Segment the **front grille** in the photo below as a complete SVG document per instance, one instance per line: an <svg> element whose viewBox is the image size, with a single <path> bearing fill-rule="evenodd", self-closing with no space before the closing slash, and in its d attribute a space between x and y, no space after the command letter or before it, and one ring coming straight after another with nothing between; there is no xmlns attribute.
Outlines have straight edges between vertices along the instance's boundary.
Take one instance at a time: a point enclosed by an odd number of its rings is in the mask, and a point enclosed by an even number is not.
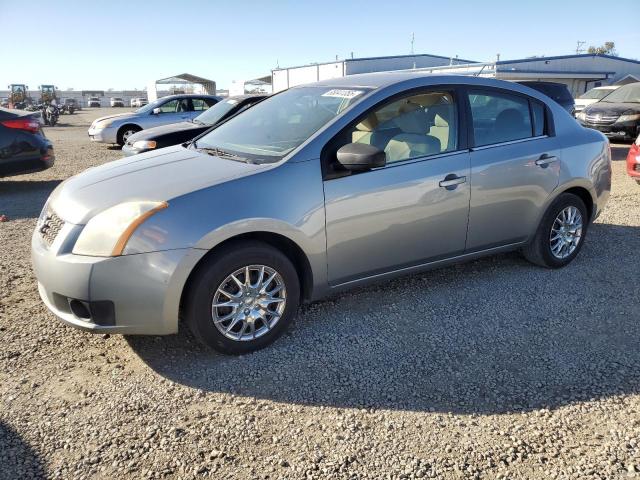
<svg viewBox="0 0 640 480"><path fill-rule="evenodd" d="M618 120L619 116L615 115L593 114L587 114L585 118L585 122L592 124L599 124L606 125L611 124Z"/></svg>
<svg viewBox="0 0 640 480"><path fill-rule="evenodd" d="M42 221L42 222L38 229L42 237L47 244L50 245L53 243L60 231L64 225L64 221L59 217L51 210L48 210Z"/></svg>

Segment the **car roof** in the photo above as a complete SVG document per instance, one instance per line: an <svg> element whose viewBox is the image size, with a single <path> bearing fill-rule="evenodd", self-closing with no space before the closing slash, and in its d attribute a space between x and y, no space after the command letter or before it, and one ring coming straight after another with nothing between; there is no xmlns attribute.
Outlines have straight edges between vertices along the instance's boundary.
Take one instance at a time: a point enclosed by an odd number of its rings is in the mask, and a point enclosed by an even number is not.
<svg viewBox="0 0 640 480"><path fill-rule="evenodd" d="M291 88L297 88L305 86L320 86L342 88L367 88L376 89L404 83L411 83L418 87L424 87L442 85L462 85L482 87L491 87L511 90L539 98L540 92L525 85L513 82L491 78L462 75L450 75L435 74L425 71L408 70L410 71L382 72L350 75L321 81L315 83L297 86Z"/></svg>
<svg viewBox="0 0 640 480"><path fill-rule="evenodd" d="M203 98L220 99L220 97L214 95L206 94L173 94L175 95L170 95L161 97L158 99L163 99L184 98ZM139 97L142 98L144 97Z"/></svg>

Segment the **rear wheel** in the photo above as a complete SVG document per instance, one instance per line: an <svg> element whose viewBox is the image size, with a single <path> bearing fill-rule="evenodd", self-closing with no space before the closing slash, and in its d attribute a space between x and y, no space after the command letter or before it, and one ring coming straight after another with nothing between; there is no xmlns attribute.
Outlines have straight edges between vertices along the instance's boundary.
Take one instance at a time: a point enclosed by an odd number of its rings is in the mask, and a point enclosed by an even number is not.
<svg viewBox="0 0 640 480"><path fill-rule="evenodd" d="M125 144L130 136L142 130L138 127L133 125L127 125L123 127L118 131L117 139L117 143L121 146Z"/></svg>
<svg viewBox="0 0 640 480"><path fill-rule="evenodd" d="M185 308L185 320L195 337L207 346L226 354L243 354L263 348L278 338L286 329L293 319L298 309L300 294L299 279L295 268L289 259L278 250L266 244L251 241L228 246L211 257L196 272L187 292Z"/></svg>
<svg viewBox="0 0 640 480"><path fill-rule="evenodd" d="M532 263L549 268L560 268L568 264L577 256L583 245L587 231L589 219L585 204L578 196L568 193L563 193L554 200L545 213L532 242L523 249L524 256Z"/></svg>

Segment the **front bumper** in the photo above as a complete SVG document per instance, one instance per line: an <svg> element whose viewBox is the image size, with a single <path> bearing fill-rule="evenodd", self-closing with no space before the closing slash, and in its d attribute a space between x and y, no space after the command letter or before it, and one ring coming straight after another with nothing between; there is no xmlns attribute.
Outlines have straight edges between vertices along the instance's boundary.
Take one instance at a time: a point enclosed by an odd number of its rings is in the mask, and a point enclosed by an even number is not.
<svg viewBox="0 0 640 480"><path fill-rule="evenodd" d="M88 131L88 135L91 141L96 142L105 143L109 143L113 144L117 143L117 127L110 126L106 128L101 129L97 129L91 126Z"/></svg>
<svg viewBox="0 0 640 480"><path fill-rule="evenodd" d="M37 228L32 237L32 262L38 282L39 293L46 306L65 323L77 328L95 333L148 334L159 335L177 333L180 298L189 273L206 251L190 248L106 258L75 255L69 252L82 227L66 223L50 246L43 239ZM86 306L91 315L79 316L73 306L75 300Z"/></svg>
<svg viewBox="0 0 640 480"><path fill-rule="evenodd" d="M585 127L597 130L604 134L611 139L619 138L622 139L636 138L640 132L640 127L637 122L625 122L609 124L600 124L590 123L583 121L579 121L580 124Z"/></svg>

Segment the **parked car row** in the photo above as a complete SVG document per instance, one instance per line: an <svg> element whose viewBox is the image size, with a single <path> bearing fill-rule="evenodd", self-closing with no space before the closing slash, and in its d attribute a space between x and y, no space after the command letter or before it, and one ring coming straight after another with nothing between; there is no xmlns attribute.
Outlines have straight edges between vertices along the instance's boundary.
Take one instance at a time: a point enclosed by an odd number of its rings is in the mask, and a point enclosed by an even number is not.
<svg viewBox="0 0 640 480"><path fill-rule="evenodd" d="M246 353L266 346L283 334L301 303L359 285L499 252L519 250L534 264L556 269L570 263L582 249L591 223L606 206L611 185L611 161L607 138L598 131L582 128L562 106L536 90L513 83L477 77L427 75L416 71L357 75L294 87L265 99L215 125L192 141L95 167L60 184L47 201L32 239L32 257L42 299L48 308L69 325L95 333L168 334L177 332L179 315L200 341L225 353ZM99 119L89 131L95 141L115 141L137 122L157 121L167 101L167 115L179 114L177 104L193 106L194 96L174 96L157 101L130 114Z"/></svg>
<svg viewBox="0 0 640 480"><path fill-rule="evenodd" d="M130 136L144 129L177 122L191 120L218 102L220 97L209 95L184 94L163 97L132 112L117 114L98 118L90 126L88 133L90 141L115 144L122 146L127 142Z"/></svg>

